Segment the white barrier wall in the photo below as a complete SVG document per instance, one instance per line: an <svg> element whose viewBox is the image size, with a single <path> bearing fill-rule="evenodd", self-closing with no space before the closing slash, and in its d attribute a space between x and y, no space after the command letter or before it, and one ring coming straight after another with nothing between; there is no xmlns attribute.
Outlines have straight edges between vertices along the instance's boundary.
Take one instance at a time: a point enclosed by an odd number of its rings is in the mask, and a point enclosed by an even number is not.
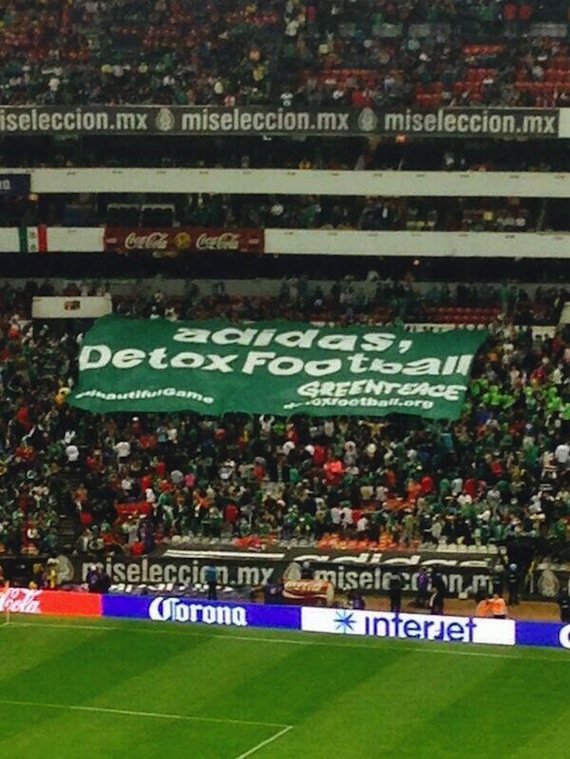
<svg viewBox="0 0 570 759"><path fill-rule="evenodd" d="M386 232L322 230L295 230L269 229L265 232L265 254L348 256L380 256L384 257L403 256L511 258L566 258L570 256L570 234L523 233L513 234L479 232L469 233L437 232ZM49 253L103 252L104 228L74 228L50 227L47 231L47 249ZM0 253L19 253L21 249L18 228L0 229Z"/></svg>
<svg viewBox="0 0 570 759"><path fill-rule="evenodd" d="M266 252L276 254L303 255L323 255L394 256L407 256L509 258L567 258L570 254L570 234L521 233L515 234L476 232L471 233L439 232L385 232L330 230L283 230L271 229L265 231Z"/></svg>
<svg viewBox="0 0 570 759"><path fill-rule="evenodd" d="M31 171L31 188L34 193L102 193L156 192L177 194L190 193L262 194L311 194L349 196L377 195L382 196L450 197L513 197L570 198L570 173L526 172L519 173L501 172L435 172L387 171L315 171L261 169L257 170L225 169L79 169L36 169Z"/></svg>

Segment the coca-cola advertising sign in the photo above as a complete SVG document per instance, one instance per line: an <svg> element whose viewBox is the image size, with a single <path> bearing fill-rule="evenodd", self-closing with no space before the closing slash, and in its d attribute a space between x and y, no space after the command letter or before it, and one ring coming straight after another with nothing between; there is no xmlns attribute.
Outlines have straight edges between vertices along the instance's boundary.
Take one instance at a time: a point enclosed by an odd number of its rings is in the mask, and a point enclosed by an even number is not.
<svg viewBox="0 0 570 759"><path fill-rule="evenodd" d="M136 252L147 252L156 257L165 256L176 256L186 253L213 252L219 251L260 254L264 252L264 231L255 229L227 229L200 227L180 227L159 229L109 227L105 228L104 243L106 251L124 254Z"/></svg>
<svg viewBox="0 0 570 759"><path fill-rule="evenodd" d="M0 613L91 617L99 617L102 613L101 597L96 594L74 592L33 589L14 587L10 587L0 591Z"/></svg>
<svg viewBox="0 0 570 759"><path fill-rule="evenodd" d="M0 593L0 612L20 613L31 614L41 614L41 609L40 602L43 591L20 588L9 588Z"/></svg>

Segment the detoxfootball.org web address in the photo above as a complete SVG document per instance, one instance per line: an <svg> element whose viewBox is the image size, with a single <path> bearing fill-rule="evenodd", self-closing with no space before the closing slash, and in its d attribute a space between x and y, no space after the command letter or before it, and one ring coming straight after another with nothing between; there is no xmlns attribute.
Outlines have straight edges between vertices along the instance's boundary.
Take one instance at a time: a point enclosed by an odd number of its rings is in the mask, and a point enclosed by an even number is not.
<svg viewBox="0 0 570 759"><path fill-rule="evenodd" d="M288 411L293 409L306 408L346 408L395 409L402 408L428 411L434 408L434 401L426 398L375 398L368 396L348 398L333 398L329 397L315 398L299 402L291 402L284 404L283 409ZM150 401L160 398L170 399L174 398L185 399L209 405L214 404L214 398L210 396L203 396L199 392L170 387L154 389L139 389L122 392L103 391L98 389L93 389L77 392L74 396L74 400L79 401L87 399L94 399L107 402L128 401L134 400L141 401Z"/></svg>
<svg viewBox="0 0 570 759"><path fill-rule="evenodd" d="M297 408L305 407L332 408L368 408L372 409L403 408L409 409L412 408L426 411L434 408L434 401L427 399L409 399L394 398L382 399L365 396L366 397L342 398L334 398L328 397L316 398L301 402L292 402L284 405L284 410L290 410Z"/></svg>

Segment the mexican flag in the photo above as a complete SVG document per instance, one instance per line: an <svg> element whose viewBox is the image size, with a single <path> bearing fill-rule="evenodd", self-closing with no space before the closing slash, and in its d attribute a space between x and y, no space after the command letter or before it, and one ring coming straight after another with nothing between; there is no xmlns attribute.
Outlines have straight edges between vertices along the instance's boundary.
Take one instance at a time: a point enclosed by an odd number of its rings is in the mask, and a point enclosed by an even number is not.
<svg viewBox="0 0 570 759"><path fill-rule="evenodd" d="M21 227L19 230L19 252L24 253L30 253L47 252L48 248L47 237L47 227L43 225L35 227Z"/></svg>

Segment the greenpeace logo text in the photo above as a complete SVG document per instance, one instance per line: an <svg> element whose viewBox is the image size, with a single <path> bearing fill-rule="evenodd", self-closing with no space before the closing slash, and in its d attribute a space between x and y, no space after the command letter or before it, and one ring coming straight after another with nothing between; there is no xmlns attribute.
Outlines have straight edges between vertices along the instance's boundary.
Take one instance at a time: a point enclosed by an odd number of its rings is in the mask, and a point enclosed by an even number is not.
<svg viewBox="0 0 570 759"><path fill-rule="evenodd" d="M196 603L177 598L157 597L150 604L148 613L151 620L156 621L165 621L207 624L244 627L248 626L246 611L245 607Z"/></svg>

